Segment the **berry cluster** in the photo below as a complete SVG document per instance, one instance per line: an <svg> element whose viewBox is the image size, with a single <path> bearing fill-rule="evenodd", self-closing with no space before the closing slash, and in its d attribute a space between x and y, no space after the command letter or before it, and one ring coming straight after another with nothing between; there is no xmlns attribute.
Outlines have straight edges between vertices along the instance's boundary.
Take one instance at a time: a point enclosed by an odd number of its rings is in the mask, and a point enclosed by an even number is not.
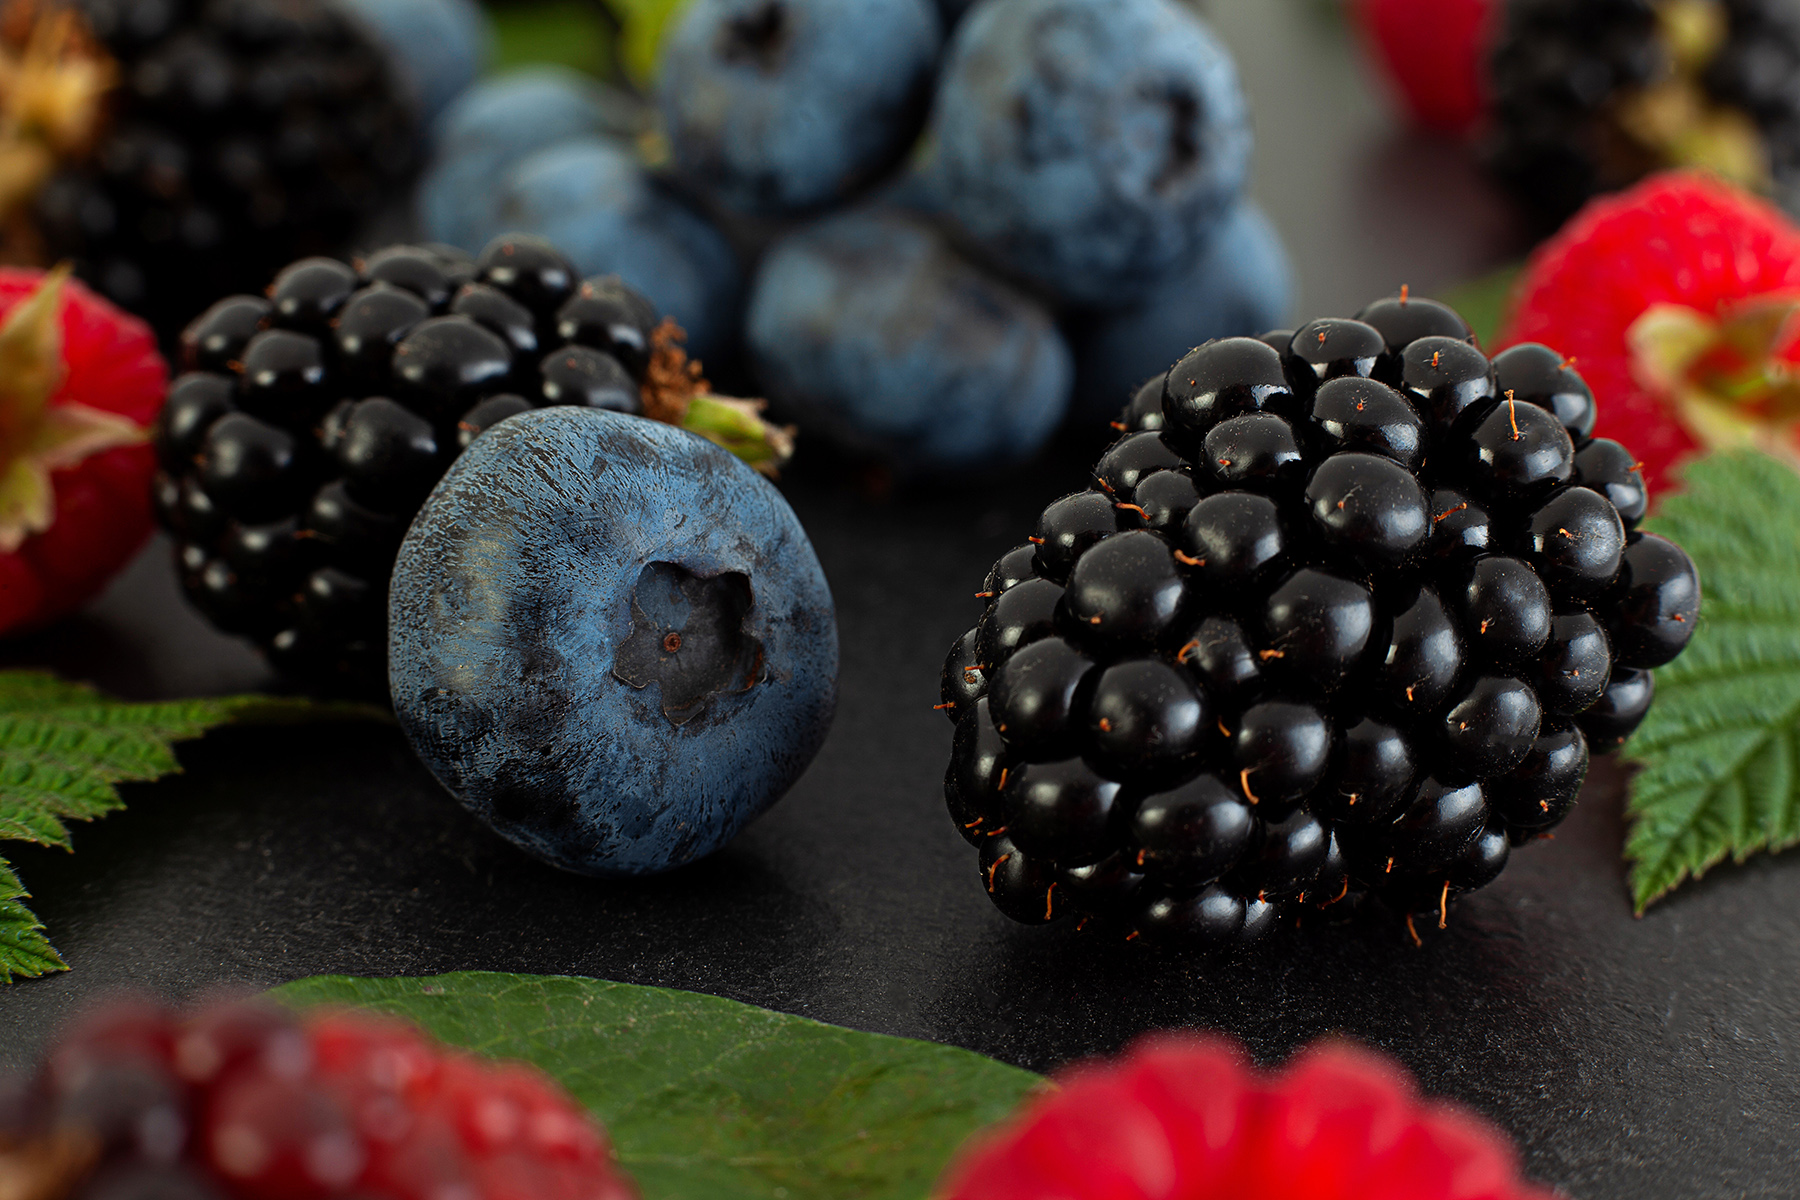
<svg viewBox="0 0 1800 1200"><path fill-rule="evenodd" d="M1662 166L1704 166L1757 191L1773 194L1791 208L1800 201L1800 90L1792 85L1800 64L1800 14L1785 0L1509 0L1491 59L1492 120L1488 151L1495 173L1524 199L1558 222L1596 193L1615 190Z"/></svg>
<svg viewBox="0 0 1800 1200"><path fill-rule="evenodd" d="M1184 1200L1285 1200L1359 1197L1363 1200L1550 1200L1550 1194L1520 1179L1516 1150L1497 1128L1451 1105L1422 1099L1402 1068L1385 1058L1350 1044L1317 1044L1291 1059L1278 1073L1257 1073L1236 1045L1213 1038L1163 1036L1142 1041L1117 1063L1083 1064L1061 1074L1059 1084L965 1150L935 1194L939 1200L1102 1200L1180 1197Z"/></svg>
<svg viewBox="0 0 1800 1200"><path fill-rule="evenodd" d="M166 323L298 256L333 248L397 190L413 166L417 120L376 41L338 5L322 0L9 0L0 29L0 60L12 68L0 107L10 161L20 167L6 201L18 253L73 260L84 278L110 299Z"/></svg>
<svg viewBox="0 0 1800 1200"><path fill-rule="evenodd" d="M216 303L183 332L184 374L175 380L155 433L162 470L154 484L158 515L179 541L179 570L189 598L218 628L255 638L278 668L302 678L380 692L385 674L385 595L395 555L414 512L453 458L481 431L518 412L547 404L575 404L636 414L661 401L657 379L678 389L699 383L646 299L611 276L582 281L559 251L538 239L503 236L472 260L439 248L392 246L352 265L326 258L305 258L281 271L265 297L234 296Z"/></svg>
<svg viewBox="0 0 1800 1200"><path fill-rule="evenodd" d="M205 1008L185 1018L155 1006L126 1003L99 1012L78 1023L51 1052L36 1074L0 1097L0 1172L16 1195L144 1200L296 1200L353 1195L373 1200L632 1200L637 1191L616 1167L605 1133L552 1081L524 1064L496 1064L448 1050L401 1022L349 1012L297 1016L273 1005L238 1001Z"/></svg>
<svg viewBox="0 0 1800 1200"><path fill-rule="evenodd" d="M1591 391L1557 353L1533 343L1486 358L1455 311L1402 293L1347 319L1318 319L1298 330L1206 343L1139 391L1087 489L1051 503L1030 540L998 560L986 580L987 612L955 645L944 668L943 701L957 728L945 792L958 828L981 852L982 879L995 904L1019 921L1047 922L1072 913L1115 920L1145 938L1219 946L1261 937L1290 903L1368 889L1410 914L1492 881L1515 846L1562 820L1585 778L1590 753L1616 748L1648 711L1654 667L1675 657L1693 631L1700 591L1693 565L1674 543L1634 530L1648 499L1633 457L1620 443L1591 437L1597 410Z"/></svg>

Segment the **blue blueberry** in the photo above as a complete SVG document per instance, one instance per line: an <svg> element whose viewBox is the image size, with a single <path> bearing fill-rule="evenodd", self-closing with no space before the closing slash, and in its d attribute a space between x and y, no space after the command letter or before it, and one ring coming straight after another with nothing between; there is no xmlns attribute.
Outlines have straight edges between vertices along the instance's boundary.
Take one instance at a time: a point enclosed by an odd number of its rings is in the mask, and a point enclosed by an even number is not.
<svg viewBox="0 0 1800 1200"><path fill-rule="evenodd" d="M492 29L481 6L472 0L341 0L350 11L363 20L379 39L419 104L422 120L431 121L482 72L492 48Z"/></svg>
<svg viewBox="0 0 1800 1200"><path fill-rule="evenodd" d="M915 138L928 104L932 73L941 43L941 25L932 0L691 0L664 45L655 89L677 170L730 207L756 213L789 212L839 202L899 160Z"/></svg>
<svg viewBox="0 0 1800 1200"><path fill-rule="evenodd" d="M787 237L767 253L752 288L745 334L759 378L770 396L796 415L805 431L825 433L862 452L873 452L903 469L926 471L981 466L1029 456L1049 437L1066 409L1072 377L1071 354L1043 305L965 262L920 218L893 212L846 213Z"/></svg>
<svg viewBox="0 0 1800 1200"><path fill-rule="evenodd" d="M1106 308L1128 305L1151 287L1178 274L1196 261L1212 220L1222 217L1244 189L1251 141L1246 106L1232 58L1210 30L1187 6L1172 0L990 0L971 9L949 44L931 124L935 160L930 169L945 206L967 234L1004 264L1072 304Z"/></svg>
<svg viewBox="0 0 1800 1200"><path fill-rule="evenodd" d="M389 611L389 670L396 715L421 761L466 807L525 850L568 870L609 877L665 871L715 851L782 795L802 773L825 738L835 706L839 643L831 594L808 538L778 490L711 442L669 426L600 410L559 407L521 413L485 432L458 458L411 525L395 567Z"/></svg>
<svg viewBox="0 0 1800 1200"><path fill-rule="evenodd" d="M1096 426L1114 419L1142 382L1166 370L1192 348L1213 338L1257 334L1285 323L1293 297L1293 270L1281 239L1258 206L1245 201L1236 207L1214 234L1197 264L1188 272L1160 286L1129 309L1083 322L1077 352L1076 420Z"/></svg>
<svg viewBox="0 0 1800 1200"><path fill-rule="evenodd" d="M973 4L975 0L936 0L943 26L947 30L953 28Z"/></svg>
<svg viewBox="0 0 1800 1200"><path fill-rule="evenodd" d="M472 249L499 233L516 230L540 235L560 247L585 275L617 274L648 297L688 332L687 349L702 360L724 355L736 341L744 282L735 252L722 233L697 212L650 178L630 149L610 140L590 137L570 141L536 152L513 166L498 186L493 226L465 245Z"/></svg>
<svg viewBox="0 0 1800 1200"><path fill-rule="evenodd" d="M620 100L575 72L551 66L511 72L483 81L468 89L441 114L433 129L434 156L418 187L419 222L430 238L472 250L479 248L498 228L499 179L511 165L535 151L571 139L607 133L626 133L629 114Z"/></svg>

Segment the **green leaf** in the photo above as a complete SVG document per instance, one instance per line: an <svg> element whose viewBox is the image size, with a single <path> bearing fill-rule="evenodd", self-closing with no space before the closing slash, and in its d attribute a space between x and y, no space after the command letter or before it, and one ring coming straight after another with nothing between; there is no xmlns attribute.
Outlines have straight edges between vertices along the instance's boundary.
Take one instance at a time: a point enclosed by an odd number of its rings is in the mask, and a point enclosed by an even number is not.
<svg viewBox="0 0 1800 1200"><path fill-rule="evenodd" d="M638 1182L646 1200L922 1200L966 1136L1009 1113L1041 1077L956 1048L844 1029L711 996L581 978L470 972L423 978L316 977L278 988L271 994L293 1005L342 1004L372 1008L411 1019L444 1041L501 1057L526 1059L552 1074L605 1124L625 1167Z"/></svg>
<svg viewBox="0 0 1800 1200"><path fill-rule="evenodd" d="M492 66L497 70L547 64L563 66L603 78L613 72L615 28L603 6L595 0L535 0L531 2L489 6L488 13L496 38Z"/></svg>
<svg viewBox="0 0 1800 1200"><path fill-rule="evenodd" d="M1448 289L1438 298L1459 312L1470 325L1482 347L1491 347L1500 332L1509 304L1512 290L1523 268L1518 265L1511 265Z"/></svg>
<svg viewBox="0 0 1800 1200"><path fill-rule="evenodd" d="M72 849L67 821L88 821L124 806L115 784L152 780L179 770L172 743L199 737L210 728L229 723L277 722L382 715L372 707L250 695L156 703L129 703L115 700L84 684L66 682L41 671L0 671L0 839ZM68 968L23 900L29 897L7 860L0 856L0 982Z"/></svg>
<svg viewBox="0 0 1800 1200"><path fill-rule="evenodd" d="M1628 804L1630 883L1638 913L1689 877L1697 878L1728 856L1738 861L1759 850L1778 850L1800 842L1800 475L1773 458L1755 453L1713 454L1693 462L1684 473L1685 490L1668 497L1646 527L1679 543L1697 563L1704 599L1694 637L1680 658L1656 671L1656 700L1646 720L1626 747L1626 756L1642 768L1631 781Z"/></svg>
<svg viewBox="0 0 1800 1200"><path fill-rule="evenodd" d="M674 27L676 19L689 0L612 0L613 10L619 14L623 28L621 50L622 63L629 80L640 87L648 87L655 79L663 39Z"/></svg>

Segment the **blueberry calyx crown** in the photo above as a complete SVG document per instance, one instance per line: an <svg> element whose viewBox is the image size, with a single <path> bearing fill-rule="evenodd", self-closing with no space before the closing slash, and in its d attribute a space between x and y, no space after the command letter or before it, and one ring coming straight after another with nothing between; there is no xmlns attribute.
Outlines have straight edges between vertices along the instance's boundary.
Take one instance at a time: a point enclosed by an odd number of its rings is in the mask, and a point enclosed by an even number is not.
<svg viewBox="0 0 1800 1200"><path fill-rule="evenodd" d="M1596 403L1584 380L1551 348L1522 344L1488 358L1453 309L1403 292L1357 315L1198 347L1132 398L1088 488L1049 504L1030 538L995 563L980 593L987 611L953 648L943 671L942 706L957 726L945 794L959 832L979 849L983 885L1004 913L1034 924L1071 916L1150 941L1219 947L1257 940L1290 911L1375 897L1401 912L1435 911L1497 877L1512 849L1560 822L1581 788L1591 754L1616 749L1646 715L1654 690L1649 669L1672 660L1693 633L1699 580L1679 546L1635 528L1645 511L1645 485L1628 450L1594 434Z"/></svg>

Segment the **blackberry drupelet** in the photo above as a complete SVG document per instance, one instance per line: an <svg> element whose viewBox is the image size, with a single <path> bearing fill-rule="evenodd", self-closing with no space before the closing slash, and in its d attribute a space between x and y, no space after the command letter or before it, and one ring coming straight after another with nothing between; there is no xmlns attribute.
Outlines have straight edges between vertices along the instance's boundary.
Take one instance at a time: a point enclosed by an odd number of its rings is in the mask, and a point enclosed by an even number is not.
<svg viewBox="0 0 1800 1200"><path fill-rule="evenodd" d="M6 0L0 18L0 59L13 68L3 101L7 145L6 238L15 257L73 260L81 277L114 301L147 317L167 336L211 298L262 283L280 264L307 254L336 252L378 207L399 197L413 169L419 134L414 108L371 33L330 0Z"/></svg>
<svg viewBox="0 0 1800 1200"><path fill-rule="evenodd" d="M1485 153L1496 176L1554 225L1596 193L1616 190L1657 169L1679 166L1704 167L1775 199L1791 211L1800 210L1800 90L1792 85L1800 69L1800 12L1785 0L1508 0L1490 64L1492 111Z"/></svg>
<svg viewBox="0 0 1800 1200"><path fill-rule="evenodd" d="M980 594L988 608L945 662L941 705L957 725L945 796L997 906L1020 921L1093 920L1148 941L1220 947L1253 941L1299 907L1373 895L1410 918L1494 879L1510 852L1566 816L1594 754L1618 747L1648 712L1655 668L1683 649L1699 612L1699 579L1679 546L1635 528L1647 507L1643 480L1623 446L1594 438L1595 399L1578 374L1548 347L1526 344L1488 359L1454 310L1402 292L1346 319L1199 346L1130 402L1088 488L1048 505L1031 539L996 562Z"/></svg>
<svg viewBox="0 0 1800 1200"><path fill-rule="evenodd" d="M154 433L161 466L154 488L159 520L177 538L180 575L189 598L218 628L253 639L280 671L329 690L385 695L385 597L396 552L415 511L449 464L480 432L521 411L555 403L601 407L679 424L725 445L759 469L772 470L791 449L786 433L761 424L754 403L709 396L696 363L686 362L673 322L659 323L652 304L612 276L582 281L560 251L536 238L498 238L474 260L446 248L395 245L351 264L315 256L283 268L264 297L230 296L207 308L180 336L185 373L174 382Z"/></svg>

